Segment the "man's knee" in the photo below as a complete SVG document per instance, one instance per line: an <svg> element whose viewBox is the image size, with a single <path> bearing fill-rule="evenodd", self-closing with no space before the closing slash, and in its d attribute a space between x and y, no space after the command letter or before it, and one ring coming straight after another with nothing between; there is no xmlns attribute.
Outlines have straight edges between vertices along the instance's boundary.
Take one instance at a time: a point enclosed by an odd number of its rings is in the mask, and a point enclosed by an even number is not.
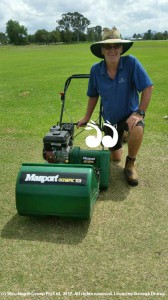
<svg viewBox="0 0 168 300"><path fill-rule="evenodd" d="M142 126L135 126L134 128L129 131L128 145L132 147L135 147L141 143L143 139L144 129Z"/></svg>
<svg viewBox="0 0 168 300"><path fill-rule="evenodd" d="M144 129L142 126L136 126L130 130L129 131L129 137L133 135L138 136L139 135L143 135Z"/></svg>

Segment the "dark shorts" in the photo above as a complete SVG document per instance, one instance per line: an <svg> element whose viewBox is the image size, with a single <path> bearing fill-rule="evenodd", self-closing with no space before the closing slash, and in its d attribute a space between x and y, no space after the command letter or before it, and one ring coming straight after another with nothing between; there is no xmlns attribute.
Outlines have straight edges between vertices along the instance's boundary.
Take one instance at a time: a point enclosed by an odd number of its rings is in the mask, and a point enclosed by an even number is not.
<svg viewBox="0 0 168 300"><path fill-rule="evenodd" d="M118 133L118 141L116 145L114 147L110 148L108 148L112 151L117 150L122 147L123 141L123 135L124 131L129 131L128 128L128 126L126 122L129 117L130 116L128 116L124 118L116 125L118 126L114 125L116 126L113 125L116 129ZM109 127L105 126L104 126L103 130L105 135L109 135L109 136L113 137L113 132ZM145 124L143 119L142 121L139 121L136 126L140 126L144 128Z"/></svg>

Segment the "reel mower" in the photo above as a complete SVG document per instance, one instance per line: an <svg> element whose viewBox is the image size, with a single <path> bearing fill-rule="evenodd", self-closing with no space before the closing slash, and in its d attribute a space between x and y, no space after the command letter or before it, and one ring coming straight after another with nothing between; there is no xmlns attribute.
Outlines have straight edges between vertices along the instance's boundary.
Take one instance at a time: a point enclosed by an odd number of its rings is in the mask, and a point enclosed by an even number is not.
<svg viewBox="0 0 168 300"><path fill-rule="evenodd" d="M72 79L89 79L89 74L82 74L80 75L72 75L65 81L64 91L61 95L62 104L59 122L50 128L49 132L43 137L43 153L44 163L23 163L18 173L16 185L16 208L19 215L24 216L44 216L49 215L73 218L90 219L93 212L93 208L101 189L108 189L110 169L110 151L103 148L100 150L82 149L79 147L73 147L75 126L78 123L68 123L62 122L65 108L65 103L66 93ZM101 117L101 106L100 104L99 121L98 127L102 130Z"/></svg>

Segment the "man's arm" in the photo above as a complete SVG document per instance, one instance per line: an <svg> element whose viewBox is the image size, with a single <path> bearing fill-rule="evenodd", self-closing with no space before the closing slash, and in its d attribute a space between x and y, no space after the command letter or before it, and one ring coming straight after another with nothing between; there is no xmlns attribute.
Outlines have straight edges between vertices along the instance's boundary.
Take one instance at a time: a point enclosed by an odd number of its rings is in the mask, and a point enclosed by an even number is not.
<svg viewBox="0 0 168 300"><path fill-rule="evenodd" d="M152 92L153 86L150 86L146 88L142 91L141 95L141 99L140 102L139 109L142 110L146 111L150 101Z"/></svg>
<svg viewBox="0 0 168 300"><path fill-rule="evenodd" d="M152 92L153 86L150 86L146 88L142 91L141 96L139 107L139 110L144 110L145 113L146 111L148 106L151 99ZM130 130L135 127L138 122L143 119L143 116L139 115L138 113L134 112L127 120L127 122L129 129Z"/></svg>
<svg viewBox="0 0 168 300"><path fill-rule="evenodd" d="M85 124L88 123L88 122L90 119L97 103L98 99L98 97L89 97L88 102L86 113L84 117L79 121L77 127L80 127Z"/></svg>

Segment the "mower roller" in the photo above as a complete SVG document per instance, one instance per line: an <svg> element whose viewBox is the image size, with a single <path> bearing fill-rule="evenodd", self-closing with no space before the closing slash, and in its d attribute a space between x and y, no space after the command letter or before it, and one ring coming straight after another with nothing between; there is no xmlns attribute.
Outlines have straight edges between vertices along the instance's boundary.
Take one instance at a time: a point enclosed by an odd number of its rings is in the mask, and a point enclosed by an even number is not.
<svg viewBox="0 0 168 300"><path fill-rule="evenodd" d="M49 215L73 218L90 219L93 212L94 205L101 189L107 189L109 184L110 164L110 151L103 148L101 150L81 149L78 147L73 147L74 134L74 130L76 123L68 123L62 122L65 105L66 92L72 79L89 78L89 74L80 74L71 76L65 81L64 92L60 94L62 103L59 123L51 127L49 132L43 137L43 153L44 163L23 163L18 173L16 185L16 208L19 215L26 216L44 216ZM98 127L102 130L101 117L101 106L100 104L99 121Z"/></svg>

